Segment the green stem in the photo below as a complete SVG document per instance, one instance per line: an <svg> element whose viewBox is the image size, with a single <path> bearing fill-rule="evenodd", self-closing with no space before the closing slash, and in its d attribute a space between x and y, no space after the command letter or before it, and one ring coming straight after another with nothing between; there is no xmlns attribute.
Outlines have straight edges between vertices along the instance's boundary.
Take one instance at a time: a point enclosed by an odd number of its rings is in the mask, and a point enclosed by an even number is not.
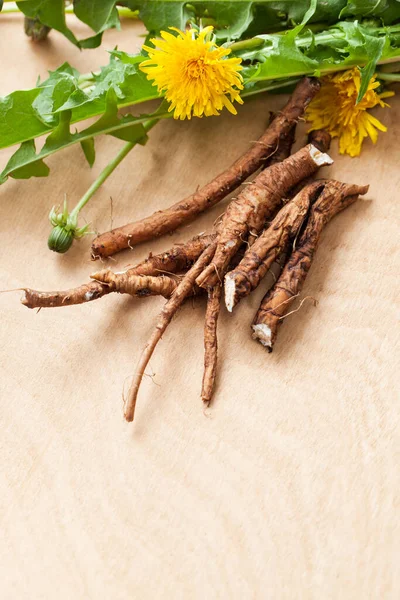
<svg viewBox="0 0 400 600"><path fill-rule="evenodd" d="M319 69L319 76L326 75L330 73L333 73L350 69L356 66L362 67L368 62L366 61L355 60L344 64L332 64L331 66ZM297 77L308 76L314 76L315 69L308 71L303 70L299 71L294 71L290 73L286 73L282 75L282 79ZM390 64L399 61L399 56L389 58L378 61L378 65ZM249 82L257 82L267 81L271 80L267 77L253 77L249 79ZM277 79L278 75L274 77Z"/></svg>
<svg viewBox="0 0 400 600"><path fill-rule="evenodd" d="M239 53L243 53L242 58L249 60L256 57L260 50L263 46L267 47L271 44L270 35L285 35L288 31L283 31L275 34L262 35L232 43L226 45L231 51ZM337 29L333 29L333 31L324 31L313 36L305 34L300 37L296 38L295 43L298 48L307 47L313 40L316 45L329 43L339 39L345 39L345 33ZM379 35L386 35L389 33L392 35L400 33L400 24L387 27L374 28L374 32ZM340 70L335 63L331 68L324 69L324 72ZM399 57L382 61L377 64L383 64L386 62L398 61ZM298 73L294 73L290 75L296 76L301 75ZM348 68L347 66L342 68Z"/></svg>
<svg viewBox="0 0 400 600"><path fill-rule="evenodd" d="M258 87L252 87L244 90L241 94L241 98L246 98L260 93L274 90L283 89L289 86L296 84L300 79L300 77L290 79L281 81L277 81L268 84L266 80L260 81L261 85Z"/></svg>
<svg viewBox="0 0 400 600"><path fill-rule="evenodd" d="M244 50L251 50L260 47L264 45L264 40L259 37L253 37L255 38L250 38L246 40L242 40L228 44L227 47L234 52L240 52Z"/></svg>
<svg viewBox="0 0 400 600"><path fill-rule="evenodd" d="M390 73L378 72L377 75L378 79L385 81L392 82L400 82L400 73Z"/></svg>
<svg viewBox="0 0 400 600"><path fill-rule="evenodd" d="M118 153L112 161L106 166L79 201L70 214L71 218L75 218L100 187L112 173L138 142L127 142ZM144 123L143 127L147 133L157 123L159 119L155 118Z"/></svg>
<svg viewBox="0 0 400 600"><path fill-rule="evenodd" d="M70 214L72 218L78 215L78 214L92 197L99 188L111 174L133 148L136 144L136 142L127 142L115 157L102 171L79 201Z"/></svg>
<svg viewBox="0 0 400 600"><path fill-rule="evenodd" d="M64 209L62 213L57 214L55 206L50 212L49 219L53 227L48 239L48 245L49 249L58 253L63 253L67 252L73 243L74 239L79 239L87 233L89 225L78 228L78 217L79 213L100 187L113 172L132 149L138 142L128 142L122 148L115 157L102 171L79 201L72 211L68 212L66 201L64 203ZM147 133L158 122L159 118L154 118L144 122L144 128Z"/></svg>

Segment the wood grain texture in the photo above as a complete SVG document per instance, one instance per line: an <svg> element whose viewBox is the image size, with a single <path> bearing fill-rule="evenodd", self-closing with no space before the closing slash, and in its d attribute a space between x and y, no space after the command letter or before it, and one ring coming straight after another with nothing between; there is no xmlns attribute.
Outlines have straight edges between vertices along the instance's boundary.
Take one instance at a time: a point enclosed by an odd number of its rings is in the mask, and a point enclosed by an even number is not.
<svg viewBox="0 0 400 600"><path fill-rule="evenodd" d="M123 421L121 391L155 322L162 300L155 298L145 301L109 296L90 304L34 313L19 304L18 293L0 294L1 435L0 512L1 531L0 560L1 597L5 599L234 599L396 599L400 597L398 562L400 547L400 441L398 312L399 280L399 129L400 97L391 99L392 109L376 112L389 127L375 147L367 143L360 159L338 157L334 143L332 177L359 184L370 183L369 201L358 202L336 218L326 229L303 292L320 300L317 309L307 304L283 324L273 355L251 340L250 324L265 289L262 285L230 315L222 311L219 328L220 369L216 397L207 419L200 400L204 299L185 305L162 340L150 364L154 376L145 378L133 427ZM187 123L163 122L155 128L146 147L135 149L86 209L85 216L100 232L110 227L110 195L113 199L114 226L141 217L188 194L234 160L263 130L270 111L280 109L283 97L256 98L241 108L237 117L228 114ZM97 141L98 161L91 172L76 147L50 158L51 178L8 182L0 188L1 289L31 286L42 290L72 286L86 281L94 266L89 260L90 238L62 257L46 250L48 210L66 194L73 204L120 146L120 141L109 138ZM134 52L139 42L140 24L127 23L122 34L107 33L102 49L80 53L54 31L44 46L34 46L23 38L21 19L0 16L0 53L13 59L1 64L0 95L33 82L66 59L85 72L107 61L105 49L117 45ZM207 229L223 209L219 205L190 226L150 245L122 254L112 266L124 266ZM3 165L10 151L3 151L0 158Z"/></svg>

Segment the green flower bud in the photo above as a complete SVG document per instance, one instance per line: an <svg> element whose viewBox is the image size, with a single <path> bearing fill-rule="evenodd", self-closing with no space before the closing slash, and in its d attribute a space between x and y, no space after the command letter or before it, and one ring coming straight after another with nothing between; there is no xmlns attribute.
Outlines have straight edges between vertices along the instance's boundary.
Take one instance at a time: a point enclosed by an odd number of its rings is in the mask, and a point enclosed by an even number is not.
<svg viewBox="0 0 400 600"><path fill-rule="evenodd" d="M75 239L79 239L89 232L88 231L89 225L79 228L77 224L78 219L78 215L73 211L69 214L67 207L66 201L64 201L63 213L57 213L56 207L53 207L49 215L50 222L53 226L53 228L48 239L48 248L59 253L66 253Z"/></svg>
<svg viewBox="0 0 400 600"><path fill-rule="evenodd" d="M60 253L64 253L68 251L72 244L74 239L74 235L72 231L67 231L62 225L58 225L53 228L48 239L48 246L50 250Z"/></svg>
<svg viewBox="0 0 400 600"><path fill-rule="evenodd" d="M33 18L25 17L24 22L24 27L26 35L30 37L34 42L45 40L47 36L51 29L47 26L41 23L38 18Z"/></svg>

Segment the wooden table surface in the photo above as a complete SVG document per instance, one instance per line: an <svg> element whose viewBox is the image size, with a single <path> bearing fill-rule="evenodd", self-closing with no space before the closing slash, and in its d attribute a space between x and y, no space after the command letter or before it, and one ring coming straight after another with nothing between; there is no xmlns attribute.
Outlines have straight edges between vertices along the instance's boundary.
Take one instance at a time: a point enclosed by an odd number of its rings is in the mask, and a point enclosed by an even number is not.
<svg viewBox="0 0 400 600"><path fill-rule="evenodd" d="M316 308L307 303L285 321L273 355L251 340L249 325L263 293L261 288L231 315L221 314L218 390L207 419L201 405L203 300L185 304L156 350L140 393L135 424L129 425L122 419L122 394L163 301L157 298L142 301L113 295L86 305L30 312L19 303L20 292L1 294L0 392L1 512L0 578L2 599L248 599L398 599L400 595L400 445L398 296L399 292L399 228L400 96L391 99L392 108L375 112L389 128L375 147L367 142L360 159L339 156L333 144L330 177L371 186L367 197L338 216L327 228L303 292L319 300ZM112 197L114 226L145 215L186 195L232 162L263 130L269 111L283 106L283 96L263 96L244 104L236 117L229 115L189 122L163 122L155 128L146 147L135 149L84 211L84 216L99 232L109 229ZM66 195L72 207L122 143L110 137L96 141L98 160L91 172L77 146L50 157L51 176L45 180L9 181L0 188L1 288L62 289L84 282L97 266L89 261L89 237L63 257L47 251L48 211ZM133 53L140 44L141 24L125 22L122 33L108 32L100 49L80 52L54 31L43 45L34 45L24 38L20 16L0 17L0 95L28 86L67 59L83 73L108 62L106 50L116 45ZM110 266L124 266L211 227L223 208L222 204L173 235L122 254ZM10 150L0 154L3 166Z"/></svg>

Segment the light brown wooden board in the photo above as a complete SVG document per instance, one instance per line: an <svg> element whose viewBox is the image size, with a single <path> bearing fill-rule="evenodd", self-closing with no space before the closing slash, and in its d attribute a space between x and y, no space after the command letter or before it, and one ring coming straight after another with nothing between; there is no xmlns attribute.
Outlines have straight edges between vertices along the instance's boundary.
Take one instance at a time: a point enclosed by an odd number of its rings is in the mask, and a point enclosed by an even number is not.
<svg viewBox="0 0 400 600"><path fill-rule="evenodd" d="M319 300L317 308L307 304L285 321L272 356L251 340L249 325L264 290L260 289L231 314L223 313L220 322L220 357L218 387L209 418L204 416L200 398L204 301L188 302L171 325L155 353L139 396L136 422L130 427L122 419L122 386L126 384L163 302L159 298L140 301L113 295L87 305L34 313L19 304L19 292L0 295L1 325L1 449L1 596L5 599L253 599L397 599L400 595L399 437L398 345L400 97L391 100L392 109L375 113L390 127L375 147L367 143L359 160L338 156L335 143L329 176L371 186L367 201L360 201L335 219L326 230L303 293ZM245 104L236 116L158 124L145 148L135 149L83 213L99 232L110 226L110 196L113 200L113 223L118 225L176 201L231 163L263 130L269 111L279 109L285 98L265 95ZM40 289L65 288L87 280L88 274L99 266L89 261L89 237L63 257L46 249L48 210L66 194L72 206L120 146L118 139L106 138L96 141L98 161L91 172L77 147L50 158L50 178L8 182L0 188L1 289L32 286ZM46 44L35 46L24 38L20 17L0 17L1 95L31 84L67 59L84 72L107 62L106 49L117 45L134 53L139 43L140 24L124 22L123 33L106 33L101 50L79 52L54 31ZM120 255L113 265L123 266L208 228L223 210L222 204L196 222L169 237ZM10 153L1 152L2 165Z"/></svg>

